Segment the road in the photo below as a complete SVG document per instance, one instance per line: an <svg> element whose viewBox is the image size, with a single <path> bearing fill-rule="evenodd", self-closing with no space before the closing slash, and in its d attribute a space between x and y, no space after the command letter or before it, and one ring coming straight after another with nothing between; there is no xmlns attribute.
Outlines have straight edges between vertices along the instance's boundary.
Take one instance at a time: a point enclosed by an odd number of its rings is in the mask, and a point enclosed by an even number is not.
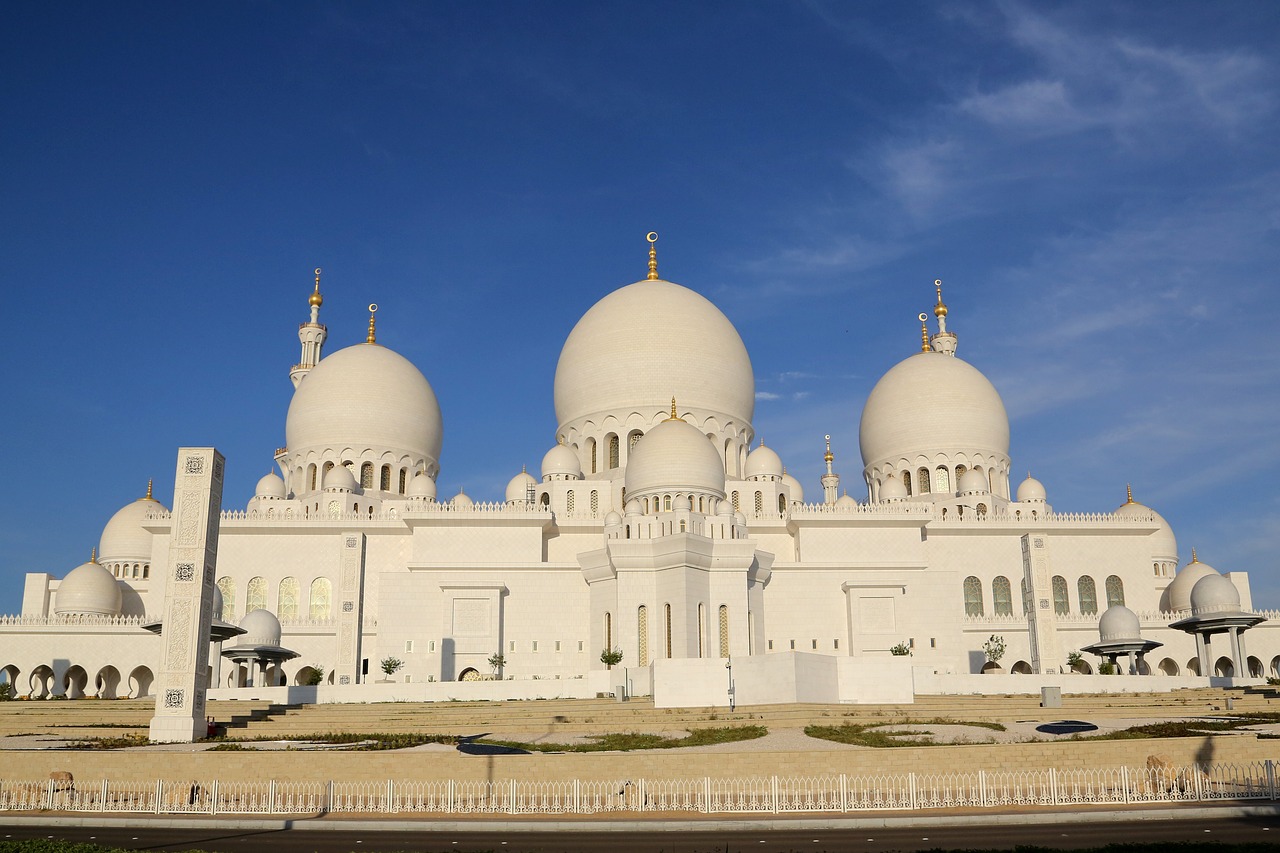
<svg viewBox="0 0 1280 853"><path fill-rule="evenodd" d="M711 831L566 832L386 830L247 830L215 823L200 829L151 827L144 820L132 827L65 827L30 825L0 825L0 840L50 837L139 850L178 851L193 849L238 853L268 849L275 853L345 853L349 851L427 851L527 853L571 853L606 850L612 853L776 853L839 851L863 853L941 849L1012 848L1021 844L1066 849L1098 847L1113 843L1164 843L1176 841L1206 841L1238 843L1280 843L1280 817L1224 818L1160 821L1097 822L1084 813L1070 823L804 831L795 829Z"/></svg>

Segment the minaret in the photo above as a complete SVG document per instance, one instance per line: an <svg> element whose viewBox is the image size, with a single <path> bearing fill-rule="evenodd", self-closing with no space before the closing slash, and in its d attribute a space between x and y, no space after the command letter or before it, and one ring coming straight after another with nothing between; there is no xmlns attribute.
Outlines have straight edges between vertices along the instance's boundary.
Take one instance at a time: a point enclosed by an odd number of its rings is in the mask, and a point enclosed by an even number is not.
<svg viewBox="0 0 1280 853"><path fill-rule="evenodd" d="M290 372L290 377L296 390L310 370L316 366L322 356L322 348L327 335L327 328L319 322L318 316L323 300L320 290L320 281L321 269L316 267L314 290L309 298L310 312L310 321L300 325L298 334L302 346L300 363L294 365Z"/></svg>
<svg viewBox="0 0 1280 853"><path fill-rule="evenodd" d="M830 447L830 434L825 436L826 444L826 450L824 456L824 460L826 467L826 472L821 478L821 484L823 489L824 503L829 505L835 503L838 497L838 491L840 479L838 475L833 472L833 466L834 457Z"/></svg>
<svg viewBox="0 0 1280 853"><path fill-rule="evenodd" d="M946 320L948 310L943 301L941 291L943 282L939 279L934 282L937 294L937 300L934 310L934 314L938 321L939 332L931 337L932 350L951 356L955 355L957 344L957 337L955 333L947 331Z"/></svg>

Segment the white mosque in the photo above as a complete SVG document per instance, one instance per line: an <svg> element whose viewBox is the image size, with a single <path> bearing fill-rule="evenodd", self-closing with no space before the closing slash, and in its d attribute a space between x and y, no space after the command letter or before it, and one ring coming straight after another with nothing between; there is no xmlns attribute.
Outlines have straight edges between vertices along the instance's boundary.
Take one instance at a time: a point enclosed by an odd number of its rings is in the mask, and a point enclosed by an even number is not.
<svg viewBox="0 0 1280 853"><path fill-rule="evenodd" d="M301 340L277 472L263 477L242 507L221 511L217 555L218 615L208 680L222 698L316 683L318 701L361 701L372 698L525 698L627 691L675 704L766 701L873 701L924 692L1065 689L1162 689L1280 675L1280 634L1274 614L1253 612L1247 575L1218 572L1192 555L1182 569L1173 530L1157 512L1130 498L1112 512L1055 513L1044 484L1030 477L1010 487L1009 422L999 393L978 369L961 359L938 281L932 334L923 313L920 350L891 366L870 392L859 426L865 495L843 495L828 440L825 473L809 493L753 434L754 378L750 355L726 315L697 292L660 278L651 234L648 278L609 293L584 314L563 344L553 384L557 429L536 472L514 474L500 503L436 494L444 422L431 385L415 365L378 342L371 312L366 341L326 355L319 270ZM107 521L94 558L59 579L47 573L27 574L21 615L0 617L0 679L30 698L148 695L161 643L145 629L163 610L171 531L170 512L149 489Z"/></svg>

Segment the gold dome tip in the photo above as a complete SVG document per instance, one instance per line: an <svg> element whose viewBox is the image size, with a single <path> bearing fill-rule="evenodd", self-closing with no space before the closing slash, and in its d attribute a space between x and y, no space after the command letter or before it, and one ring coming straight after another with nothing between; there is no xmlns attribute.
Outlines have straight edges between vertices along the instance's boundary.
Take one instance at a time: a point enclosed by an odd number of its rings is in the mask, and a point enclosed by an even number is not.
<svg viewBox="0 0 1280 853"><path fill-rule="evenodd" d="M825 437L825 445L824 462L829 463L833 461L834 459L830 444L830 436L828 433Z"/></svg>
<svg viewBox="0 0 1280 853"><path fill-rule="evenodd" d="M321 306L323 302L323 298L320 292L320 284L321 268L315 268L314 272L315 278L314 290L308 300L310 305L317 308Z"/></svg>
<svg viewBox="0 0 1280 853"><path fill-rule="evenodd" d="M649 252L648 271L647 280L658 280L656 252L656 244L658 237L657 232L651 231L645 236L650 245Z"/></svg>
<svg viewBox="0 0 1280 853"><path fill-rule="evenodd" d="M918 319L921 324L921 337L922 343L921 352L930 352L931 348L929 342L929 337L926 323L927 319L927 315L923 312L918 315Z"/></svg>
<svg viewBox="0 0 1280 853"><path fill-rule="evenodd" d="M375 315L378 308L377 303L370 303L368 309L370 313L366 343L371 344L376 344L375 321Z"/></svg>
<svg viewBox="0 0 1280 853"><path fill-rule="evenodd" d="M146 493L144 497L140 500L153 500L153 480L149 477Z"/></svg>
<svg viewBox="0 0 1280 853"><path fill-rule="evenodd" d="M91 556L90 563L97 563L96 552L96 547L91 549Z"/></svg>
<svg viewBox="0 0 1280 853"><path fill-rule="evenodd" d="M1134 502L1131 484L1126 484L1127 499L1126 504L1133 504Z"/></svg>
<svg viewBox="0 0 1280 853"><path fill-rule="evenodd" d="M671 400L671 408L670 415L667 421L681 420L680 419L677 413L677 407L676 398L673 396Z"/></svg>
<svg viewBox="0 0 1280 853"><path fill-rule="evenodd" d="M942 318L947 316L948 310L942 299L941 289L942 287L942 279L935 279L934 283L937 295L937 302L934 309L934 313L936 317Z"/></svg>
<svg viewBox="0 0 1280 853"><path fill-rule="evenodd" d="M1197 553L1195 548L1193 546L1192 551L1192 556L1191 563L1198 563L1198 558Z"/></svg>

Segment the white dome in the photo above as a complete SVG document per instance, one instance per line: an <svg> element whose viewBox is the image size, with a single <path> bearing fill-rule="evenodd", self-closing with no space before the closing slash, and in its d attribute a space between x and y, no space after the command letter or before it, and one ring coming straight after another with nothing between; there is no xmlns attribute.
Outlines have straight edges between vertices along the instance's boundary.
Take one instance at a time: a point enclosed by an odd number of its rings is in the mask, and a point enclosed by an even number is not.
<svg viewBox="0 0 1280 853"><path fill-rule="evenodd" d="M1118 517L1137 517L1152 516L1159 526L1158 530L1152 534L1151 548L1153 556L1166 558L1176 562L1177 556L1177 549L1176 538L1169 523L1158 512L1143 504L1133 501L1131 497L1127 502L1117 509L1115 513Z"/></svg>
<svg viewBox="0 0 1280 853"><path fill-rule="evenodd" d="M122 593L120 585L110 571L94 560L79 566L69 572L61 582L55 594L54 613L58 615L119 615L122 609Z"/></svg>
<svg viewBox="0 0 1280 853"><path fill-rule="evenodd" d="M978 494L990 492L990 487L985 473L972 468L965 471L958 480L957 489L958 494Z"/></svg>
<svg viewBox="0 0 1280 853"><path fill-rule="evenodd" d="M1188 611L1193 609L1191 593L1200 580L1211 575L1219 575L1213 566L1194 560L1179 571L1166 589L1167 609L1172 612Z"/></svg>
<svg viewBox="0 0 1280 853"><path fill-rule="evenodd" d="M1239 592L1231 581L1220 574L1214 573L1203 577L1192 587L1190 595L1191 610L1196 617L1216 613L1241 613Z"/></svg>
<svg viewBox="0 0 1280 853"><path fill-rule="evenodd" d="M1016 498L1017 502L1037 502L1042 503L1046 501L1047 495L1045 488L1039 480L1028 475L1026 479L1019 485L1016 494Z"/></svg>
<svg viewBox="0 0 1280 853"><path fill-rule="evenodd" d="M611 527L620 526L623 522L622 516L615 510L610 510L606 515L604 519L604 525L607 527Z"/></svg>
<svg viewBox="0 0 1280 853"><path fill-rule="evenodd" d="M450 503L452 506L461 508L466 507L471 507L474 505L474 501L460 489L459 493L453 497Z"/></svg>
<svg viewBox="0 0 1280 853"><path fill-rule="evenodd" d="M683 409L699 417L716 416L722 424L731 420L742 426L750 425L754 410L754 377L748 353L735 328L718 308L696 292L665 280L644 280L609 293L585 313L568 336L558 361L554 389L555 411L561 428L590 418L598 423L610 413L623 422L632 411L655 412L668 410L673 395Z"/></svg>
<svg viewBox="0 0 1280 853"><path fill-rule="evenodd" d="M640 501L634 498L627 499L624 509L626 516L639 516L643 514Z"/></svg>
<svg viewBox="0 0 1280 853"><path fill-rule="evenodd" d="M246 631L237 641L237 645L248 646L279 646L281 641L282 629L278 618L272 613L264 609L255 609L244 616L239 626Z"/></svg>
<svg viewBox="0 0 1280 853"><path fill-rule="evenodd" d="M152 534L143 527L146 516L150 514L168 512L163 505L151 498L142 498L131 502L116 512L105 526L101 535L98 550L99 559L108 562L119 560L150 560L152 551Z"/></svg>
<svg viewBox="0 0 1280 853"><path fill-rule="evenodd" d="M632 449L625 475L625 486L628 496L642 497L656 491L693 491L723 498L725 494L725 469L719 453L710 440L695 427L681 419L677 418L659 423L640 439Z"/></svg>
<svg viewBox="0 0 1280 853"><path fill-rule="evenodd" d="M259 480L255 488L255 497L284 499L287 495L285 483L281 477L274 472L271 472Z"/></svg>
<svg viewBox="0 0 1280 853"><path fill-rule="evenodd" d="M923 455L931 459L937 454L979 454L1007 461L1009 445L1008 416L997 391L981 372L961 359L934 352L920 352L902 361L888 371L871 391L862 414L860 429L860 450L866 468L904 458L911 460Z"/></svg>
<svg viewBox="0 0 1280 853"><path fill-rule="evenodd" d="M907 488L900 479L890 475L881 485L879 491L879 498L881 502L904 500L908 497Z"/></svg>
<svg viewBox="0 0 1280 853"><path fill-rule="evenodd" d="M528 500L530 488L536 486L537 482L534 477L523 471L510 480L505 490L505 501L510 502L523 502Z"/></svg>
<svg viewBox="0 0 1280 853"><path fill-rule="evenodd" d="M437 469L443 432L440 408L430 384L412 363L393 351L377 344L360 344L342 349L322 359L306 376L291 399L286 421L286 442L291 456L301 465L311 453L334 458L346 449L409 456L414 465L425 465L430 472Z"/></svg>
<svg viewBox="0 0 1280 853"><path fill-rule="evenodd" d="M1104 642L1141 640L1140 619L1133 611L1122 605L1112 605L1102 615L1099 620L1099 628L1100 640Z"/></svg>
<svg viewBox="0 0 1280 853"><path fill-rule="evenodd" d="M581 479L582 475L581 467L576 454L572 448L563 444L557 444L544 455L541 467L541 473L543 478L558 476L570 479Z"/></svg>
<svg viewBox="0 0 1280 853"><path fill-rule="evenodd" d="M835 501L835 506L848 509L858 507L858 501L846 493Z"/></svg>
<svg viewBox="0 0 1280 853"><path fill-rule="evenodd" d="M747 458L743 477L748 480L760 478L781 478L783 466L780 458L776 452L762 443L759 447L752 451Z"/></svg>
<svg viewBox="0 0 1280 853"><path fill-rule="evenodd" d="M353 472L346 465L336 465L325 473L323 479L323 489L328 490L334 490L348 492L355 492L357 485Z"/></svg>
<svg viewBox="0 0 1280 853"><path fill-rule="evenodd" d="M424 472L419 471L410 482L407 489L407 496L421 498L435 498L437 493L436 482L428 475Z"/></svg>
<svg viewBox="0 0 1280 853"><path fill-rule="evenodd" d="M782 483L789 488L790 501L794 503L804 503L804 491L802 486L798 480L790 474L784 471L782 475Z"/></svg>

